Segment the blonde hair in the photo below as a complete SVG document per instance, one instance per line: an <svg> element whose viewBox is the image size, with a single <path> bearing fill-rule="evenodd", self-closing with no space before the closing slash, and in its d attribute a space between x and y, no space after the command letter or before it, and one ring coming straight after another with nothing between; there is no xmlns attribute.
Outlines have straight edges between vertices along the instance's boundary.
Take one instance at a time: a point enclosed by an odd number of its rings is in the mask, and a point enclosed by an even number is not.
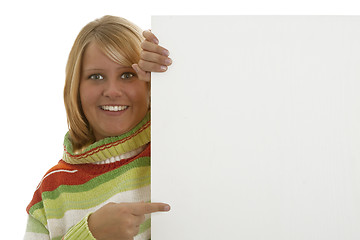
<svg viewBox="0 0 360 240"><path fill-rule="evenodd" d="M79 90L81 74L82 60L83 55L86 48L90 42L94 42L111 60L125 66L130 66L140 60L141 43L144 39L142 35L142 30L134 24L123 18L108 15L88 23L79 33L70 52L66 68L66 78L64 90L64 101L67 114L67 120L70 137L73 147L74 152L96 141L88 121L83 112L81 105Z"/></svg>

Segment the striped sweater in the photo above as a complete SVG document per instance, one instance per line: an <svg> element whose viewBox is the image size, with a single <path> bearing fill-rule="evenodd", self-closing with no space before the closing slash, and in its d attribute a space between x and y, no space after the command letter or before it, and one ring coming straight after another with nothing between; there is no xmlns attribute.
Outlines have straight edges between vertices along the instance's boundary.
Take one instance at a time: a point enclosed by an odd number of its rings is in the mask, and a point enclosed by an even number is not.
<svg viewBox="0 0 360 240"><path fill-rule="evenodd" d="M142 121L132 130L120 136L107 138L94 143L78 154L73 153L68 133L64 141L64 152L63 159L46 173L40 182L27 209L28 215L28 223L24 240L74 239L81 240L94 239L88 228L87 221L89 214L110 202L150 202L150 113L148 113ZM150 217L148 216L146 221L140 226L140 232L134 239L150 239Z"/></svg>

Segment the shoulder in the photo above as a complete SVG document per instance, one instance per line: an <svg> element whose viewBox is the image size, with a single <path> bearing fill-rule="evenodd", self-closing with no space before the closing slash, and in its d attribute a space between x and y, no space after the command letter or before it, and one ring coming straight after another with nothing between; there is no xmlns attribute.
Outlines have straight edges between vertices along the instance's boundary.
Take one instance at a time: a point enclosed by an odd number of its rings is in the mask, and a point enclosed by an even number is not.
<svg viewBox="0 0 360 240"><path fill-rule="evenodd" d="M59 188L61 185L72 184L76 181L77 177L75 176L79 171L75 165L68 164L61 160L54 166L47 171L42 178L39 183L35 190L32 201L30 203L27 208L28 213L31 207L42 202L42 197L43 193L48 192L52 192Z"/></svg>
<svg viewBox="0 0 360 240"><path fill-rule="evenodd" d="M70 182L73 177L79 170L78 168L77 170L76 165L74 165L68 164L61 160L60 159L59 163L47 171L43 177L38 185L36 190L41 190L41 192L50 191L52 191L57 188L65 182Z"/></svg>

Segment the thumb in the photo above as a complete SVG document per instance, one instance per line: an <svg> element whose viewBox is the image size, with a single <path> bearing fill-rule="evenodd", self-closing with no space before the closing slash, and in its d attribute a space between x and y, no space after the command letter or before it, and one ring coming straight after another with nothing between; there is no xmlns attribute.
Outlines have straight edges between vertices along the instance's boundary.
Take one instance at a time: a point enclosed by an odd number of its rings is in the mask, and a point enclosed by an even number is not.
<svg viewBox="0 0 360 240"><path fill-rule="evenodd" d="M136 72L138 77L138 79L148 82L150 82L151 78L151 73L149 72L144 71L140 68L138 64L133 64L132 67Z"/></svg>

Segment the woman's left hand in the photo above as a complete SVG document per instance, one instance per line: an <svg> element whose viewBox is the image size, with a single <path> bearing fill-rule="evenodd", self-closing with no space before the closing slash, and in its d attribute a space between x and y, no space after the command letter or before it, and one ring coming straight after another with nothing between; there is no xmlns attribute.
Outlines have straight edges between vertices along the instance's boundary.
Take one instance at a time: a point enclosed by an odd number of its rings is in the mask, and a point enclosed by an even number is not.
<svg viewBox="0 0 360 240"><path fill-rule="evenodd" d="M132 64L133 69L137 72L138 77L140 80L149 81L151 80L151 72L165 72L170 65L172 64L172 60L168 57L170 52L166 49L158 45L160 43L156 37L151 31L148 30L143 32L143 36L145 37L145 41L141 44L142 50L140 56L140 60L138 64Z"/></svg>

